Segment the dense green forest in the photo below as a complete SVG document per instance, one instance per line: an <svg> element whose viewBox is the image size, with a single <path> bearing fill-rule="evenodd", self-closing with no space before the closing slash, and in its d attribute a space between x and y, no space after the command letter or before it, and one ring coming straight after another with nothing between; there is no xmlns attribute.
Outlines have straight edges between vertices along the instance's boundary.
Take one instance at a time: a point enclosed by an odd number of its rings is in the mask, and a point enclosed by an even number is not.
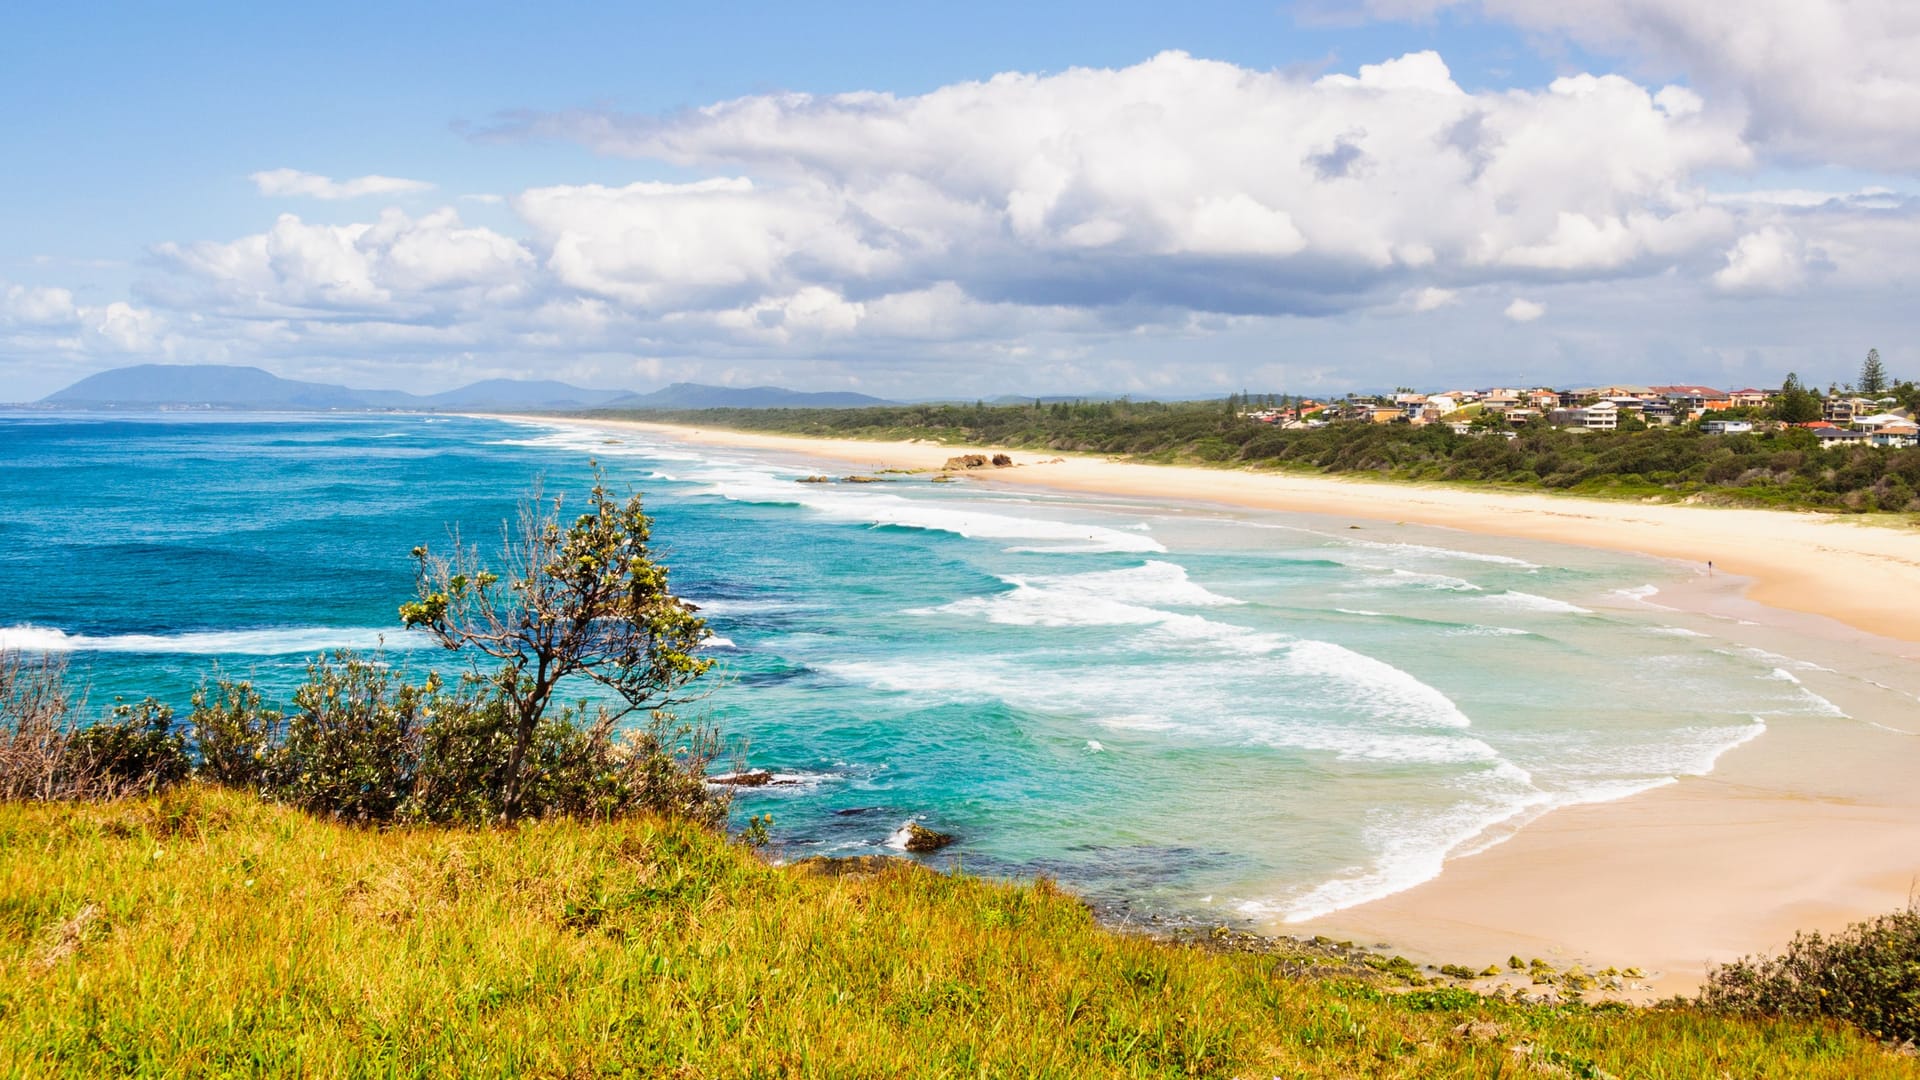
<svg viewBox="0 0 1920 1080"><path fill-rule="evenodd" d="M674 412L590 414L753 431L875 439L934 439L940 442L1114 455L1141 461L1365 475L1384 479L1492 484L1617 497L1690 499L1721 503L1855 511L1920 512L1920 450L1859 446L1821 447L1811 431L1797 429L1708 436L1692 425L1610 433L1523 427L1512 439L1481 433L1459 435L1445 425L1337 423L1318 428L1286 430L1238 417L1228 402L1175 403L1107 401L1022 405L913 405L842 409L726 409Z"/></svg>

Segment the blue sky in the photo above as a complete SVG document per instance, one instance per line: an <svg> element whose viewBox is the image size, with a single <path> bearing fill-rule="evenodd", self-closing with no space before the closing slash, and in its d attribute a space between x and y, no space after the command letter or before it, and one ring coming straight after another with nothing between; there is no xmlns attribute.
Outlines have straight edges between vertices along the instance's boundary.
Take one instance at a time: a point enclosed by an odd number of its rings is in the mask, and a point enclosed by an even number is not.
<svg viewBox="0 0 1920 1080"><path fill-rule="evenodd" d="M108 367L147 361L252 363L291 376L426 389L504 374L643 388L678 379L858 388L877 393L1153 391L1638 378L1773 382L1791 365L1818 379L1845 377L1874 344L1898 371L1920 372L1913 314L1920 87L1909 70L1920 22L1897 3L1760 2L1731 18L1692 0L1599 0L1573 13L1529 0L1363 0L1312 5L947 5L503 6L76 5L0 13L0 373L23 399Z"/></svg>

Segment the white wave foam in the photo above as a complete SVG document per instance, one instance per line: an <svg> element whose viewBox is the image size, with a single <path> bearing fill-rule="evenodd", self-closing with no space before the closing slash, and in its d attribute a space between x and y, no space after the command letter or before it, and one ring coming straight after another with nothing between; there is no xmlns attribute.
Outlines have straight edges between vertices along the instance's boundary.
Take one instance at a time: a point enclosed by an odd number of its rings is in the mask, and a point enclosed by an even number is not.
<svg viewBox="0 0 1920 1080"><path fill-rule="evenodd" d="M1360 609L1336 608L1334 610L1343 614L1368 617L1384 617L1384 613L1376 611Z"/></svg>
<svg viewBox="0 0 1920 1080"><path fill-rule="evenodd" d="M789 606L786 602L767 599L699 599L689 598L688 602L694 605L703 616L729 617L784 609Z"/></svg>
<svg viewBox="0 0 1920 1080"><path fill-rule="evenodd" d="M737 647L732 639L722 636L708 633L699 644L698 648L711 649L736 649Z"/></svg>
<svg viewBox="0 0 1920 1080"><path fill-rule="evenodd" d="M1238 605L1245 602L1214 593L1191 581L1183 567L1162 561L1149 561L1138 567L1071 575L1002 578L1013 588L990 596L970 597L932 608L911 609L908 614L925 615L941 614L983 616L994 624L1044 627L1162 625L1177 636L1214 639L1255 633L1244 629L1161 609L1154 604L1181 607L1216 607Z"/></svg>
<svg viewBox="0 0 1920 1080"><path fill-rule="evenodd" d="M1455 628L1447 632L1449 636L1475 637L1530 636L1532 632L1522 629L1495 625L1467 624Z"/></svg>
<svg viewBox="0 0 1920 1080"><path fill-rule="evenodd" d="M1508 566L1532 570L1541 569L1540 565L1523 559L1491 553L1479 552L1402 542L1385 542L1351 539L1342 539L1343 543L1355 547L1420 557L1453 559Z"/></svg>
<svg viewBox="0 0 1920 1080"><path fill-rule="evenodd" d="M1482 587L1464 579L1442 574L1417 572L1390 567L1386 576L1369 579L1362 584L1383 587L1416 587L1443 591L1480 592ZM1366 569L1382 569L1377 567L1362 567Z"/></svg>
<svg viewBox="0 0 1920 1080"><path fill-rule="evenodd" d="M1757 716L1752 723L1732 729L1705 729L1683 734L1702 736L1682 750L1691 756L1673 762L1675 775L1606 778L1577 784L1554 794L1537 789L1502 792L1487 783L1478 784L1480 798L1469 798L1443 811L1420 814L1417 821L1405 816L1372 826L1366 831L1369 846L1378 852L1370 866L1315 886L1301 895L1281 903L1255 901L1242 904L1242 910L1254 915L1279 915L1285 922L1302 922L1397 893L1438 877L1448 860L1480 853L1510 839L1527 825L1553 811L1579 805L1616 801L1676 783L1678 775L1707 775L1725 753L1764 734L1768 726ZM1488 779L1507 778L1497 769Z"/></svg>
<svg viewBox="0 0 1920 1080"><path fill-rule="evenodd" d="M1284 652L1282 665L1286 672L1302 679L1336 683L1347 691L1345 703L1395 725L1468 728L1470 721L1447 696L1403 669L1336 644L1313 640L1294 641Z"/></svg>
<svg viewBox="0 0 1920 1080"><path fill-rule="evenodd" d="M1475 598L1480 602L1510 610L1545 613L1570 614L1592 614L1591 610L1565 601L1516 590L1507 590Z"/></svg>
<svg viewBox="0 0 1920 1080"><path fill-rule="evenodd" d="M0 627L0 649L39 653L59 652L273 656L317 653L341 649L368 651L379 649L398 650L434 647L435 643L422 633L397 629L316 627L186 632L174 634L139 634L97 635L71 634L56 628L27 625Z"/></svg>
<svg viewBox="0 0 1920 1080"><path fill-rule="evenodd" d="M1706 638L1711 635L1685 628L1673 626L1657 626L1646 628L1649 633L1667 636L1690 638Z"/></svg>

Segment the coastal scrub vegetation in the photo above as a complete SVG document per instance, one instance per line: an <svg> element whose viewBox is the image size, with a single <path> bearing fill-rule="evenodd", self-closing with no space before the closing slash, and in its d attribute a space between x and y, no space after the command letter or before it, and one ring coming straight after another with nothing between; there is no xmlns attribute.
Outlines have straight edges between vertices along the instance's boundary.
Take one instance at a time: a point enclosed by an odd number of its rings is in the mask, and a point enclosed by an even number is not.
<svg viewBox="0 0 1920 1080"><path fill-rule="evenodd" d="M494 663L476 663L449 682L433 672L417 684L379 658L343 652L315 658L286 709L267 701L251 683L216 676L196 692L184 721L155 699L116 706L107 717L90 718L57 658L0 654L0 799L49 801L98 799L161 791L193 776L331 818L363 823L487 823L553 815L604 819L647 810L715 826L724 821L729 801L706 782L707 767L723 748L717 731L679 720L670 708L710 665L695 655L705 624L669 591L667 571L649 552L650 523L637 496L619 503L597 475L586 510L563 528L559 502L530 497L501 551L502 574L488 569L475 550L458 546L446 558L415 548L418 596L399 608L403 624L421 628L450 650L471 649ZM569 679L610 691L614 702L554 702ZM645 723L625 723L638 711Z"/></svg>
<svg viewBox="0 0 1920 1080"><path fill-rule="evenodd" d="M1849 1021L1878 1038L1911 1046L1920 1042L1920 906L1910 904L1907 909L1855 924L1832 936L1814 932L1798 934L1784 953L1774 957L1750 957L1716 969L1701 993L1701 1004L1714 1011L1749 1016L1831 1017Z"/></svg>
<svg viewBox="0 0 1920 1080"><path fill-rule="evenodd" d="M1525 426L1508 438L1456 433L1447 425L1337 423L1315 428L1285 429L1246 420L1219 402L1120 402L880 406L852 409L717 409L688 412L592 413L684 424L816 436L880 439L931 439L941 442L1123 456L1137 461L1318 472L1407 481L1454 482L1571 492L1590 496L1671 499L1848 512L1920 512L1920 449L1886 449L1860 445L1825 447L1805 428L1709 436L1693 425L1607 432Z"/></svg>
<svg viewBox="0 0 1920 1080"><path fill-rule="evenodd" d="M201 782L108 803L11 803L0 807L0 1075L656 1076L1475 1077L1499 1075L1886 1078L1916 1076L1916 1064L1831 1021L1722 1016L1694 1009L1516 1005L1452 989L1404 992L1354 978L1302 978L1290 957L1220 952L1105 931L1086 907L1044 881L1003 885L892 860L775 866L695 823L645 813L601 823L554 816L505 829L355 828Z"/></svg>

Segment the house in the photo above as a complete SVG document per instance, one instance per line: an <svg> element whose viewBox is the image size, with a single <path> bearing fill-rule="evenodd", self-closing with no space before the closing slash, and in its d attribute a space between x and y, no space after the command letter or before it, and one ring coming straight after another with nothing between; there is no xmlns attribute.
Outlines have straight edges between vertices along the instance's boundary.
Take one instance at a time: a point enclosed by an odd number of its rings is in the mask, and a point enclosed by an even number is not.
<svg viewBox="0 0 1920 1080"><path fill-rule="evenodd" d="M1703 410L1728 408L1729 395L1723 391L1709 387L1689 384L1649 387L1649 395L1663 398L1673 407L1677 417L1688 417Z"/></svg>
<svg viewBox="0 0 1920 1080"><path fill-rule="evenodd" d="M1812 430L1822 447L1828 446L1870 444L1874 435L1868 432L1836 427L1821 427Z"/></svg>
<svg viewBox="0 0 1920 1080"><path fill-rule="evenodd" d="M1507 411L1504 415L1508 423L1516 425L1524 425L1539 421L1543 415L1540 410L1532 408L1515 408Z"/></svg>
<svg viewBox="0 0 1920 1080"><path fill-rule="evenodd" d="M1702 429L1707 434L1714 435L1725 434L1746 433L1754 431L1754 426L1752 422L1747 420L1708 420L1703 423Z"/></svg>
<svg viewBox="0 0 1920 1080"><path fill-rule="evenodd" d="M1599 431L1612 431L1617 429L1619 410L1613 403L1603 400L1583 408L1554 410L1550 416L1550 422L1560 427Z"/></svg>
<svg viewBox="0 0 1920 1080"><path fill-rule="evenodd" d="M1854 417L1851 426L1856 429L1872 432L1881 430L1889 425L1902 424L1911 424L1911 420L1896 413L1883 412L1875 414Z"/></svg>
<svg viewBox="0 0 1920 1080"><path fill-rule="evenodd" d="M1481 397L1480 401L1484 409L1491 412L1503 413L1519 405L1521 397L1518 392L1506 389L1496 389L1490 391Z"/></svg>
<svg viewBox="0 0 1920 1080"><path fill-rule="evenodd" d="M1673 406L1662 398L1649 401L1643 401L1641 409L1642 416L1648 424L1672 425L1677 419Z"/></svg>
<svg viewBox="0 0 1920 1080"><path fill-rule="evenodd" d="M1873 446L1898 449L1920 446L1920 425L1908 420L1901 420L1897 422L1885 424L1870 433L1870 441Z"/></svg>
<svg viewBox="0 0 1920 1080"><path fill-rule="evenodd" d="M1728 399L1734 408L1765 408L1775 396L1775 392L1749 388L1729 392Z"/></svg>
<svg viewBox="0 0 1920 1080"><path fill-rule="evenodd" d="M1857 416L1874 408L1875 404L1856 397L1844 397L1835 396L1826 399L1823 406L1823 418L1837 425L1851 425Z"/></svg>
<svg viewBox="0 0 1920 1080"><path fill-rule="evenodd" d="M1525 403L1527 407L1538 410L1550 410L1561 407L1561 395L1552 389L1540 388L1529 392L1525 397Z"/></svg>

